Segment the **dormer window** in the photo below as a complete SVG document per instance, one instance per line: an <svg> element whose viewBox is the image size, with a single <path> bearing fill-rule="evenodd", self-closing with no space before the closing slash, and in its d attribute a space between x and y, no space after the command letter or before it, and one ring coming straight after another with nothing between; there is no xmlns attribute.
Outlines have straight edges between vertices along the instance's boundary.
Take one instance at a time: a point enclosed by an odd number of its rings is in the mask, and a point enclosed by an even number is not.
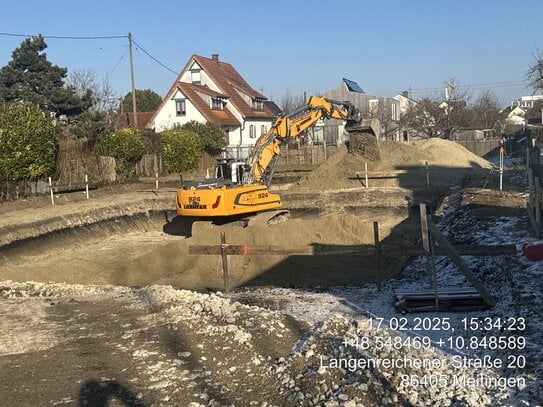
<svg viewBox="0 0 543 407"><path fill-rule="evenodd" d="M211 109L218 110L222 110L223 106L223 102L221 99L217 98L211 98Z"/></svg>
<svg viewBox="0 0 543 407"><path fill-rule="evenodd" d="M264 108L264 99L257 98L253 98L252 101L252 109L255 110L263 110Z"/></svg>

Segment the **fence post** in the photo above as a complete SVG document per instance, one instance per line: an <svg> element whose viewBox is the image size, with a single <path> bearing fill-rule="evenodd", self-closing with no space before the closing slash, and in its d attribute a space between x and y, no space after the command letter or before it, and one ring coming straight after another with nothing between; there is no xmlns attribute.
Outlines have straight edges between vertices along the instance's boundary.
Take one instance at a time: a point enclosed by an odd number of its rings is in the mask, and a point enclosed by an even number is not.
<svg viewBox="0 0 543 407"><path fill-rule="evenodd" d="M324 161L328 160L327 159L327 150L326 139L325 139L323 144L324 148Z"/></svg>
<svg viewBox="0 0 543 407"><path fill-rule="evenodd" d="M369 188L368 179L368 171L367 162L365 162L365 187L368 188Z"/></svg>
<svg viewBox="0 0 543 407"><path fill-rule="evenodd" d="M380 248L379 235L379 225L377 221L373 221L374 237L374 242L377 261L377 287L379 292L383 291L382 290L381 266Z"/></svg>
<svg viewBox="0 0 543 407"><path fill-rule="evenodd" d="M89 200L89 189L88 180L88 176L89 175L85 174L85 187L86 195L86 199Z"/></svg>
<svg viewBox="0 0 543 407"><path fill-rule="evenodd" d="M537 233L539 238L540 231L541 229L541 203L540 196L541 192L540 187L540 180L539 176L534 178L535 190L535 216L536 224L538 229Z"/></svg>
<svg viewBox="0 0 543 407"><path fill-rule="evenodd" d="M437 282L437 274L435 258L435 238L434 234L430 233L429 239L430 253L430 264L431 276L430 278L431 282L431 286L434 291L435 301L435 305L436 309L439 309L439 300ZM427 218L429 224L431 221L429 215Z"/></svg>
<svg viewBox="0 0 543 407"><path fill-rule="evenodd" d="M528 147L526 150L526 167L528 179L528 182L530 182L529 174L530 168L530 151Z"/></svg>
<svg viewBox="0 0 543 407"><path fill-rule="evenodd" d="M288 167L289 163L289 144L288 141L285 147L286 160L286 164Z"/></svg>
<svg viewBox="0 0 543 407"><path fill-rule="evenodd" d="M504 151L503 147L500 147L499 154L499 190L502 191L503 187L503 176L504 156Z"/></svg>
<svg viewBox="0 0 543 407"><path fill-rule="evenodd" d="M229 285L228 264L228 256L226 252L227 244L226 246L225 232L221 232L221 250L222 266L223 272L224 288L225 294L229 294Z"/></svg>
<svg viewBox="0 0 543 407"><path fill-rule="evenodd" d="M428 193L430 191L430 187L429 174L428 161L425 162L426 172L426 179L427 189Z"/></svg>
<svg viewBox="0 0 543 407"><path fill-rule="evenodd" d="M156 184L155 182L156 190L160 189L159 188L159 174L158 172L154 175L156 175Z"/></svg>
<svg viewBox="0 0 543 407"><path fill-rule="evenodd" d="M56 204L54 202L54 195L52 187L52 182L51 177L48 177L49 186L50 190L51 203L52 205Z"/></svg>

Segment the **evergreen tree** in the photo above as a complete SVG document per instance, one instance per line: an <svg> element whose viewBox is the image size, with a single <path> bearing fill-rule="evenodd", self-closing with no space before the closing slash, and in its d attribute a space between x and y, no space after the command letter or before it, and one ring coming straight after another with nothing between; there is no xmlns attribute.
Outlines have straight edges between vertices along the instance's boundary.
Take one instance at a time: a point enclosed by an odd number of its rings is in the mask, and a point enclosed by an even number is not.
<svg viewBox="0 0 543 407"><path fill-rule="evenodd" d="M43 36L39 35L24 40L19 47L12 52L12 60L5 66L0 69L0 101L8 103L13 102L26 102L36 104L54 113L72 115L79 114L90 107L92 96L89 92L82 97L78 97L73 87L63 85L67 74L67 69L54 65L48 60L44 51L47 47Z"/></svg>
<svg viewBox="0 0 543 407"><path fill-rule="evenodd" d="M159 107L162 102L162 98L155 92L150 89L140 90L142 89L135 89L136 98L136 102L137 112L150 112L154 111ZM124 97L122 101L122 108L124 112L132 112L133 110L132 92L128 92Z"/></svg>

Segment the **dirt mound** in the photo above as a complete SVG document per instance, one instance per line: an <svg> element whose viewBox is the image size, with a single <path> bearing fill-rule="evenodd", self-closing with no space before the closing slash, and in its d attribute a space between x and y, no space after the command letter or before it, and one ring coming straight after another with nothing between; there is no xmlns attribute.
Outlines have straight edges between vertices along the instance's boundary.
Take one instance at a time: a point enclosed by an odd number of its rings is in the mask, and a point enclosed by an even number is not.
<svg viewBox="0 0 543 407"><path fill-rule="evenodd" d="M341 146L336 153L309 175L300 180L293 190L328 190L359 187L364 186L364 173L366 164L369 172L400 170L415 171L424 167L427 161L430 168L445 170L446 175L432 176L433 180L442 185L455 185L458 180L474 169L488 169L492 167L490 163L455 142L447 140L433 138L411 143L406 143L394 141L384 141L379 143L380 159L373 161L359 155L349 153L345 147ZM409 173L395 180L390 178L383 180L372 180L372 186L397 186L409 188L411 184L405 180L415 177ZM425 175L423 178L416 176L425 182Z"/></svg>
<svg viewBox="0 0 543 407"><path fill-rule="evenodd" d="M461 145L455 142L438 138L431 138L431 139L419 141L413 144L417 149L421 151L424 155L428 155L429 164L456 167L490 168L491 164L486 160L479 156L471 152Z"/></svg>

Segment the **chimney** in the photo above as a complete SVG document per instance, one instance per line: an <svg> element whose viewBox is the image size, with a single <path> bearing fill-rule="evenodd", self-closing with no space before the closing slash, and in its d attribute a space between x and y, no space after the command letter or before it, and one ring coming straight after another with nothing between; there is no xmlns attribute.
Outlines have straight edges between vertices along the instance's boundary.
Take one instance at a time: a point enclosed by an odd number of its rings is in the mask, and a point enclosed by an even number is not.
<svg viewBox="0 0 543 407"><path fill-rule="evenodd" d="M403 97L408 98L409 98L409 95L407 90L405 90L401 93Z"/></svg>
<svg viewBox="0 0 543 407"><path fill-rule="evenodd" d="M212 60L218 63L219 63L219 54L212 54L211 57Z"/></svg>

